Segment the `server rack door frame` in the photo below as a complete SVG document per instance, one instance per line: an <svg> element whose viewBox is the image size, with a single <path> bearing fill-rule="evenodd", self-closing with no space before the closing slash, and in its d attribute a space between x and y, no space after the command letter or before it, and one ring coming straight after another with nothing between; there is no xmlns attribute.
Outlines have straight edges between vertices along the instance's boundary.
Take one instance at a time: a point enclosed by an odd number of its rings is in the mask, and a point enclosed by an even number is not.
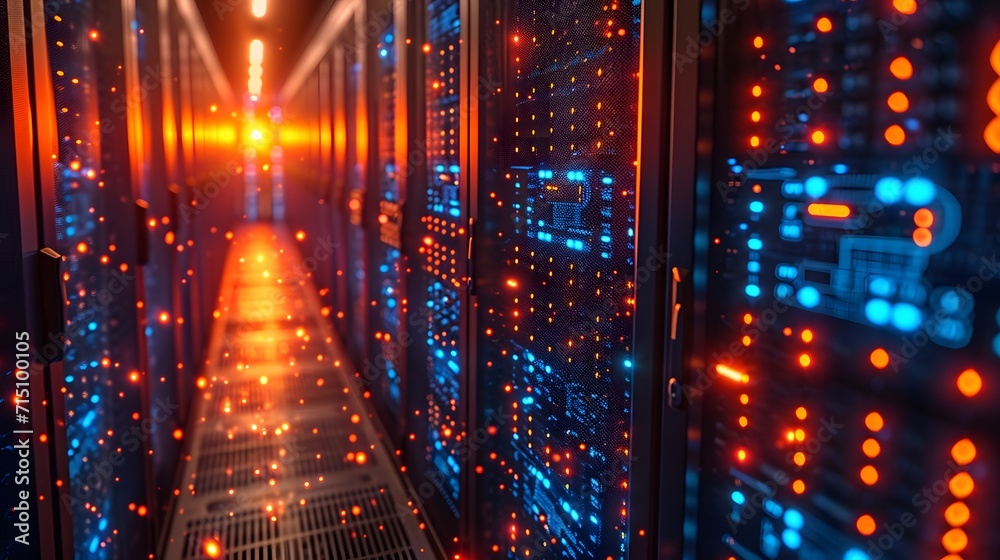
<svg viewBox="0 0 1000 560"><path fill-rule="evenodd" d="M62 377L62 362L47 363L41 350L49 341L47 331L58 332L61 315L46 320L45 308L59 309L63 301L59 293L47 293L41 283L40 250L55 243L53 220L54 178L46 156L52 152L55 108L48 76L45 31L36 18L42 15L41 3L9 2L5 13L0 14L0 30L6 39L0 49L0 75L7 77L0 86L0 133L4 137L3 172L6 183L14 186L3 206L4 223L12 227L0 240L0 261L4 269L3 321L0 330L11 343L3 358L12 374L4 394L15 394L17 340L28 334L29 350L28 382L31 425L15 424L13 410L7 414L1 438L10 452L10 467L20 464L15 443L26 435L30 442L30 472L26 485L17 484L14 476L8 477L1 494L7 511L12 512L22 504L21 491L29 491L27 542L23 544L13 539L24 532L14 526L21 518L11 518L4 528L6 550L10 556L33 555L67 559L72 556L71 517L61 504L69 489L55 487L55 480L69 473L65 453L65 432L56 421L64 411L60 403L52 402L54 379ZM51 434L46 442L35 436L42 433ZM15 430L31 429L30 434L14 434ZM50 406L41 406L46 399ZM50 498L41 502L39 496Z"/></svg>

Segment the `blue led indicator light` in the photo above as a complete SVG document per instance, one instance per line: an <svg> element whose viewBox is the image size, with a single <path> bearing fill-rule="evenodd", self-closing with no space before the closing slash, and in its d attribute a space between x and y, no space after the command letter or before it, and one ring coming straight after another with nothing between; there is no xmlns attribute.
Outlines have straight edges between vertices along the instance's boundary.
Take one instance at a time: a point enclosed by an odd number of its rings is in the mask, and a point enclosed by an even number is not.
<svg viewBox="0 0 1000 560"><path fill-rule="evenodd" d="M796 297L798 302L805 308L816 308L820 303L821 299L821 295L818 289L812 286L806 286L799 290Z"/></svg>
<svg viewBox="0 0 1000 560"><path fill-rule="evenodd" d="M888 324L891 318L892 308L888 301L881 299L872 299L866 303L864 309L865 317L872 323L876 325L884 325Z"/></svg>
<svg viewBox="0 0 1000 560"><path fill-rule="evenodd" d="M886 177L879 180L874 187L874 196L881 202L888 205L894 204L902 198L903 186L902 182L898 178L892 177Z"/></svg>
<svg viewBox="0 0 1000 560"><path fill-rule="evenodd" d="M805 181L804 187L807 195L813 198L819 198L825 195L829 188L829 184L826 178L820 177L811 177Z"/></svg>
<svg viewBox="0 0 1000 560"><path fill-rule="evenodd" d="M928 204L934 200L936 196L936 185L928 179L922 177L918 177L909 180L905 183L903 195L907 203L917 206L923 206Z"/></svg>

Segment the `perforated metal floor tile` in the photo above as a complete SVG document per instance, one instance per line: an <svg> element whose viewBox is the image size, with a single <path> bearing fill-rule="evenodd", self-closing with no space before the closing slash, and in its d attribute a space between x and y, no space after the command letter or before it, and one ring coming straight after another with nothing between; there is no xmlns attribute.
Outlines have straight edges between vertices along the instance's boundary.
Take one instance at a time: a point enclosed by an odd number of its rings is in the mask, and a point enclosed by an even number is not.
<svg viewBox="0 0 1000 560"><path fill-rule="evenodd" d="M186 444L189 455L179 476L177 494L159 556L168 560L218 558L249 560L434 559L433 540L412 510L407 490L369 417L372 413L350 374L353 370L321 311L316 291L312 284L277 283L299 258L287 234L259 227L242 232L227 261L216 319L202 375L209 385L195 398Z"/></svg>

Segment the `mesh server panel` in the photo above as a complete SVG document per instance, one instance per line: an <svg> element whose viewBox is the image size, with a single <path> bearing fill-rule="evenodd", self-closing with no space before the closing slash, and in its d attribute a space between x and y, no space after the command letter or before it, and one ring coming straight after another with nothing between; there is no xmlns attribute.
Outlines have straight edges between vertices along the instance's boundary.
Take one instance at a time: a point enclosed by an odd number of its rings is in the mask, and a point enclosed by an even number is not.
<svg viewBox="0 0 1000 560"><path fill-rule="evenodd" d="M708 227L707 371L689 382L703 396L697 558L876 560L883 558L993 558L1000 553L997 531L998 392L994 381L1000 348L1000 293L997 276L1000 122L995 115L1000 106L1000 12L994 1L736 1L707 10L701 35L688 42L717 47L710 192L711 218ZM696 65L694 48L677 60Z"/></svg>
<svg viewBox="0 0 1000 560"><path fill-rule="evenodd" d="M472 436L483 463L478 498L481 519L477 557L622 558L627 557L629 452L632 399L632 358L635 202L641 2L493 2L495 13L483 8L480 97L482 117L479 252L479 421L485 433Z"/></svg>
<svg viewBox="0 0 1000 560"><path fill-rule="evenodd" d="M65 420L70 489L60 504L72 516L73 548L78 555L97 559L125 557L129 551L146 550L149 506L147 502L146 452L153 422L149 410L144 411L138 391L135 300L136 270L129 266L133 221L117 219L131 211L116 198L127 200L130 194L127 159L122 144L126 129L124 82L121 66L114 67L114 40L99 44L98 23L104 21L92 2L59 4L56 13L45 21L58 131L58 159L54 162L56 183L55 213L58 250L64 257L62 268L67 310L63 333L52 333L43 351L65 342L64 379L53 380L65 401ZM123 32L121 23L108 14L107 33ZM167 416L174 411L158 411Z"/></svg>
<svg viewBox="0 0 1000 560"><path fill-rule="evenodd" d="M345 173L346 179L346 202L347 288L349 309L347 313L350 326L346 335L347 346L355 363L363 363L367 341L369 310L367 283L366 277L368 273L366 244L368 240L364 228L364 207L367 188L367 157L368 141L366 113L366 89L364 85L364 56L350 42L354 37L353 33L348 32L344 34L345 44L340 52L343 56L344 104L346 119L347 148Z"/></svg>
<svg viewBox="0 0 1000 560"><path fill-rule="evenodd" d="M373 46L376 54L374 112L376 134L373 140L377 165L375 171L378 189L375 212L377 217L370 226L372 245L372 264L370 289L372 302L371 319L371 362L365 364L363 374L373 385L379 403L389 415L385 423L394 428L399 422L402 409L402 383L404 372L403 348L404 318L407 302L403 288L402 231L402 215L403 193L399 168L396 160L398 83L397 66L398 48L392 16L387 14L388 19Z"/></svg>
<svg viewBox="0 0 1000 560"><path fill-rule="evenodd" d="M409 370L415 374L420 370L426 394L415 396L411 409L424 420L425 433L419 435L426 467L422 472L426 482L433 484L435 496L439 497L454 516L458 518L462 468L457 445L465 429L460 413L463 402L461 376L464 357L461 347L460 326L463 317L464 271L460 266L464 250L463 203L465 199L460 168L460 26L459 0L432 0L426 4L426 42L423 47L425 71L423 82L426 98L424 113L426 132L426 186L417 230L420 237L420 251L415 257L413 281L410 293L417 310L408 322L413 329L413 338L424 347Z"/></svg>

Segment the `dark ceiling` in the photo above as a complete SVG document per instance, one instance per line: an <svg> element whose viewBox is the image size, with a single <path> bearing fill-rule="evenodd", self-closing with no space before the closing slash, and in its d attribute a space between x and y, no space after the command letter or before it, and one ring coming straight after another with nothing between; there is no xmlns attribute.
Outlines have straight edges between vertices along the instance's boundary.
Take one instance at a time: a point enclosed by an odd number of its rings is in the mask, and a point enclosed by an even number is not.
<svg viewBox="0 0 1000 560"><path fill-rule="evenodd" d="M335 0L268 0L266 15L262 18L256 18L251 12L252 0L195 0L217 51L221 63L239 99L247 90L249 44L254 39L261 39L265 46L263 81L263 93L265 101L279 89L321 20Z"/></svg>

